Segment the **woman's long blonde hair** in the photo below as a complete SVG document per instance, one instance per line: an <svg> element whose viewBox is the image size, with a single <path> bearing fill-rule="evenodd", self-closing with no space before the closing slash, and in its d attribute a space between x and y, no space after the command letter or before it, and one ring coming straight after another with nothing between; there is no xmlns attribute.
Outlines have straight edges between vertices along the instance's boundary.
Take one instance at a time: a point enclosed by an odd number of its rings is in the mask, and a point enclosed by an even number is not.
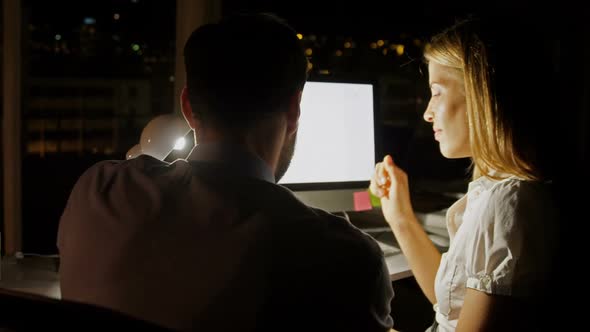
<svg viewBox="0 0 590 332"><path fill-rule="evenodd" d="M456 69L462 72L464 82L469 135L472 156L473 180L483 175L495 178L501 178L506 175L512 175L528 180L540 180L540 174L526 152L526 147L516 144L511 112L516 111L499 104L492 78L494 68L490 65L489 56L489 50L478 34L476 24L471 21L463 21L435 36L425 50L425 60Z"/></svg>

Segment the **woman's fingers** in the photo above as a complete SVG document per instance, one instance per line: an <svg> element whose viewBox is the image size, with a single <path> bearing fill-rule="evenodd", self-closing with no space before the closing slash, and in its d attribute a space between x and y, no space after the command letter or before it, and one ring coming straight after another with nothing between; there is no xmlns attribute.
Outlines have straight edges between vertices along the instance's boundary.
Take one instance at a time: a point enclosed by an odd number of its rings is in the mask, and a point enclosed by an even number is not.
<svg viewBox="0 0 590 332"><path fill-rule="evenodd" d="M383 171L386 175L385 176L390 180L388 181L399 183L400 181L405 182L407 178L407 174L400 168L395 165L391 156L387 155L382 163L381 162Z"/></svg>
<svg viewBox="0 0 590 332"><path fill-rule="evenodd" d="M396 185L399 180L403 180L405 173L395 165L391 156L387 154L382 161L376 164L374 172L372 176L369 189L373 195L382 198L387 198L394 185Z"/></svg>
<svg viewBox="0 0 590 332"><path fill-rule="evenodd" d="M380 186L389 188L391 181L389 173L386 168L388 160L391 160L391 156L387 155L384 158L383 162L379 163L380 166L378 170L379 179L378 177L379 184Z"/></svg>
<svg viewBox="0 0 590 332"><path fill-rule="evenodd" d="M369 188L372 194L377 197L382 197L384 193L380 186L380 182L381 174L380 176L381 163L377 163L371 179L370 186Z"/></svg>
<svg viewBox="0 0 590 332"><path fill-rule="evenodd" d="M396 167L391 156L390 155L386 155L382 163L383 167L383 170L389 177Z"/></svg>

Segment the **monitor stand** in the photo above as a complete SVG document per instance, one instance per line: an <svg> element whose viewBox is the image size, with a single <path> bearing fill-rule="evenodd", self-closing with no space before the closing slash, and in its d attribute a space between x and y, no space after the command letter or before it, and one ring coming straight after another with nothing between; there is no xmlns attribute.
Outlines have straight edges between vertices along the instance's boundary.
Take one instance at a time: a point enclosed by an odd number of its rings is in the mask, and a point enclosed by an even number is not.
<svg viewBox="0 0 590 332"><path fill-rule="evenodd" d="M358 188L356 189L343 189L323 190L301 191L294 191L294 194L303 202L307 205L331 212L354 211L354 207L353 192L366 191L366 188Z"/></svg>

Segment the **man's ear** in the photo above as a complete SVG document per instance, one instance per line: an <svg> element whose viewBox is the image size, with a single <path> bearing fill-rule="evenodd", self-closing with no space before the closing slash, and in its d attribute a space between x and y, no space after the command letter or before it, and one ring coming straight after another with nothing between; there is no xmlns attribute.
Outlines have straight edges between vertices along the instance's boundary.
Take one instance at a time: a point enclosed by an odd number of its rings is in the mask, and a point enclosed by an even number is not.
<svg viewBox="0 0 590 332"><path fill-rule="evenodd" d="M191 106L188 94L188 90L186 86L184 86L181 92L180 100L181 106L181 110L185 119L189 125L191 129L196 131L200 126L200 122L196 118L193 113L192 106Z"/></svg>
<svg viewBox="0 0 590 332"><path fill-rule="evenodd" d="M289 106L287 112L287 134L290 135L296 132L298 128L298 124L300 115L300 104L302 95L302 91L298 91L298 92L294 94L289 103Z"/></svg>

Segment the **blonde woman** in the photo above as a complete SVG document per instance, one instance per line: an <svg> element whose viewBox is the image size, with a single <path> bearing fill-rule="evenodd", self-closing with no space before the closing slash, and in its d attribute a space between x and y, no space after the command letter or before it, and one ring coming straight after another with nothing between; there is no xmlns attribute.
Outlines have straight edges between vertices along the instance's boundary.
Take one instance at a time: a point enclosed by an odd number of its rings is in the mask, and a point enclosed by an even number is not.
<svg viewBox="0 0 590 332"><path fill-rule="evenodd" d="M411 267L414 275L426 297L432 302L435 312L435 322L429 331L483 331L534 330L534 324L544 324L535 306L549 281L556 241L556 208L551 181L553 169L552 158L548 154L554 144L548 132L542 132L547 113L556 110L550 87L555 83L549 39L524 22L515 22L526 35L539 37L539 43L525 40L514 30L476 20L466 20L434 37L424 53L428 66L431 97L423 119L432 124L434 137L444 158L472 158L473 176L467 194L448 209L447 222L451 243L447 252L441 255L426 234L412 209L407 175L388 155L377 165L370 187L373 194L381 198L382 211Z"/></svg>

